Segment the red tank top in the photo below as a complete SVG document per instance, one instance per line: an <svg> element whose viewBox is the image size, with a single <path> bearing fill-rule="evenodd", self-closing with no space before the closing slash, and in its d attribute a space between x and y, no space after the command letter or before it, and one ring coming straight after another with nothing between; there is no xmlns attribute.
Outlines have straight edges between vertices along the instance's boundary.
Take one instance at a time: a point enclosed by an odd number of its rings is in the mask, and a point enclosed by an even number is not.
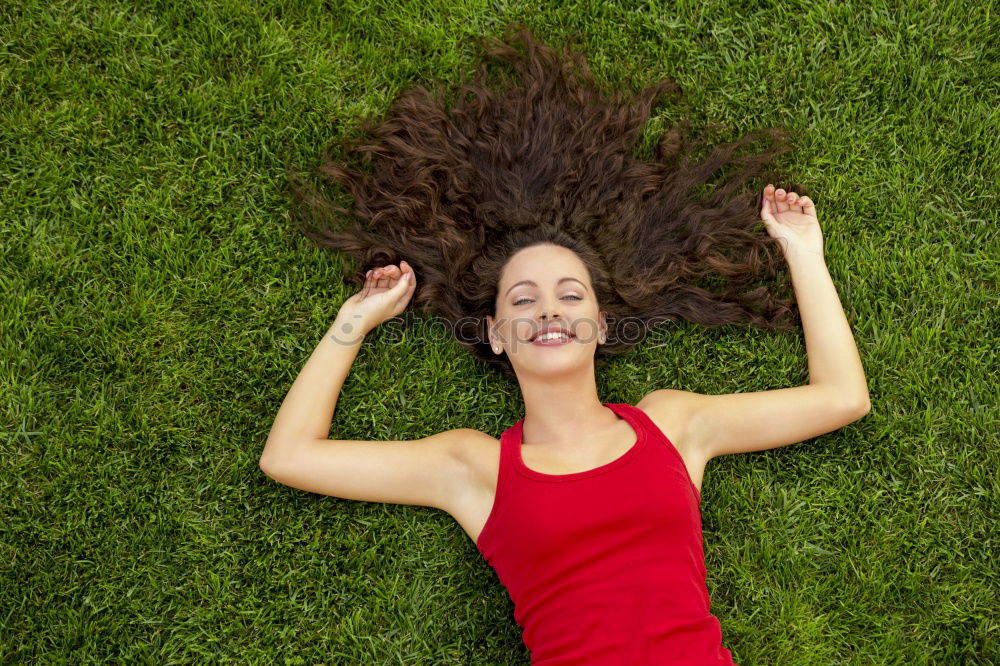
<svg viewBox="0 0 1000 666"><path fill-rule="evenodd" d="M593 469L563 475L544 474L526 467L520 454L523 418L502 433L496 498L476 545L483 557L496 572L514 604L514 615L533 664L623 666L734 664L730 651L722 646L721 624L711 613L704 562L699 493L674 445L641 409L627 404L602 403L630 424L637 434L635 443L622 457Z"/></svg>

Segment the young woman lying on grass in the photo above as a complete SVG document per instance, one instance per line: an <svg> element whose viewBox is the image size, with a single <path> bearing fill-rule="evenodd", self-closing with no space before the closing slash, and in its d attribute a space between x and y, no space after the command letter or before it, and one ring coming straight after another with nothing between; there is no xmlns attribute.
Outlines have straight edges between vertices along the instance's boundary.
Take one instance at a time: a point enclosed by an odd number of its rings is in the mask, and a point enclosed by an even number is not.
<svg viewBox="0 0 1000 666"><path fill-rule="evenodd" d="M428 506L448 511L468 534L510 593L533 664L733 664L707 596L700 514L702 475L712 457L782 447L838 429L869 412L869 397L860 358L825 262L816 206L799 188L741 187L787 147L781 131L760 131L697 160L680 127L664 133L652 161L630 154L654 103L677 86L665 80L631 98L601 96L581 53L542 46L523 25L510 40L487 43L486 56L512 68L520 79L487 86L488 61L460 91L453 107L419 86L400 95L387 118L348 148L374 164L371 175L328 160L320 171L356 198L351 212L293 177L302 231L318 243L356 258L358 292L346 300L280 407L259 463L266 475L294 488L348 499ZM382 442L327 439L342 385L366 334L412 304L449 322L458 344L517 383L524 400L524 416L498 437L466 427L411 441ZM635 347L654 323L681 319L706 326L747 324L773 330L804 330L809 360L808 385L750 393L707 395L671 388L652 388L636 405L600 401L594 372L606 359ZM776 146L764 153L737 154L755 138L770 138ZM713 184L708 178L726 166L729 180ZM777 293L792 284L795 300Z"/></svg>

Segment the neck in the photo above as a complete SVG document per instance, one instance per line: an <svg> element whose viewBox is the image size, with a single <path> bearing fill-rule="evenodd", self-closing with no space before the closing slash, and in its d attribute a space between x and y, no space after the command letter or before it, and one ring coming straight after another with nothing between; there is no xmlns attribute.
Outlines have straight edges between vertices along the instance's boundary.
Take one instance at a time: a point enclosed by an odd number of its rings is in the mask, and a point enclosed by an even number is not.
<svg viewBox="0 0 1000 666"><path fill-rule="evenodd" d="M572 450L578 448L580 442L592 439L594 435L614 426L618 419L617 415L603 405L598 394L592 365L588 372L582 372L572 376L548 377L543 380L521 382L521 386L525 407L525 414L522 426L522 444L541 444L548 448Z"/></svg>

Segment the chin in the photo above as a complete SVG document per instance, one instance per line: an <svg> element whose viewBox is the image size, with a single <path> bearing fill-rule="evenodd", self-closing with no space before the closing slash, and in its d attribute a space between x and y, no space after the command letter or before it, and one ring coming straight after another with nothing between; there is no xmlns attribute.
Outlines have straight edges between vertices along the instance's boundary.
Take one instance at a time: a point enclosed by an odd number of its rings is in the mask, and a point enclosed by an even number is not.
<svg viewBox="0 0 1000 666"><path fill-rule="evenodd" d="M538 370L555 369L564 370L576 367L583 368L589 365L593 358L592 354L588 356L579 350L574 351L568 350L546 350L531 350L538 353L533 353L530 357L523 355L520 359L522 367L527 366L527 370Z"/></svg>

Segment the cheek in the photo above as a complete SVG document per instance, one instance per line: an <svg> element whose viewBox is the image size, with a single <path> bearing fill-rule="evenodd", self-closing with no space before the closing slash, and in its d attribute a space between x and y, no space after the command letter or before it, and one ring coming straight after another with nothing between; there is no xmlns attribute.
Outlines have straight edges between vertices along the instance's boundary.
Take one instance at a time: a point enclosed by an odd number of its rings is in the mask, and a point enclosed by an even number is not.
<svg viewBox="0 0 1000 666"><path fill-rule="evenodd" d="M574 323L573 330L577 337L578 342L586 344L594 343L597 340L599 332L599 322L588 318L579 320Z"/></svg>
<svg viewBox="0 0 1000 666"><path fill-rule="evenodd" d="M534 332L530 322L524 321L514 321L511 327L511 342L522 346L526 345L530 345L530 338Z"/></svg>
<svg viewBox="0 0 1000 666"><path fill-rule="evenodd" d="M526 317L508 314L500 314L494 324L497 342L516 351L517 347L527 344L530 337L533 331L531 322Z"/></svg>

